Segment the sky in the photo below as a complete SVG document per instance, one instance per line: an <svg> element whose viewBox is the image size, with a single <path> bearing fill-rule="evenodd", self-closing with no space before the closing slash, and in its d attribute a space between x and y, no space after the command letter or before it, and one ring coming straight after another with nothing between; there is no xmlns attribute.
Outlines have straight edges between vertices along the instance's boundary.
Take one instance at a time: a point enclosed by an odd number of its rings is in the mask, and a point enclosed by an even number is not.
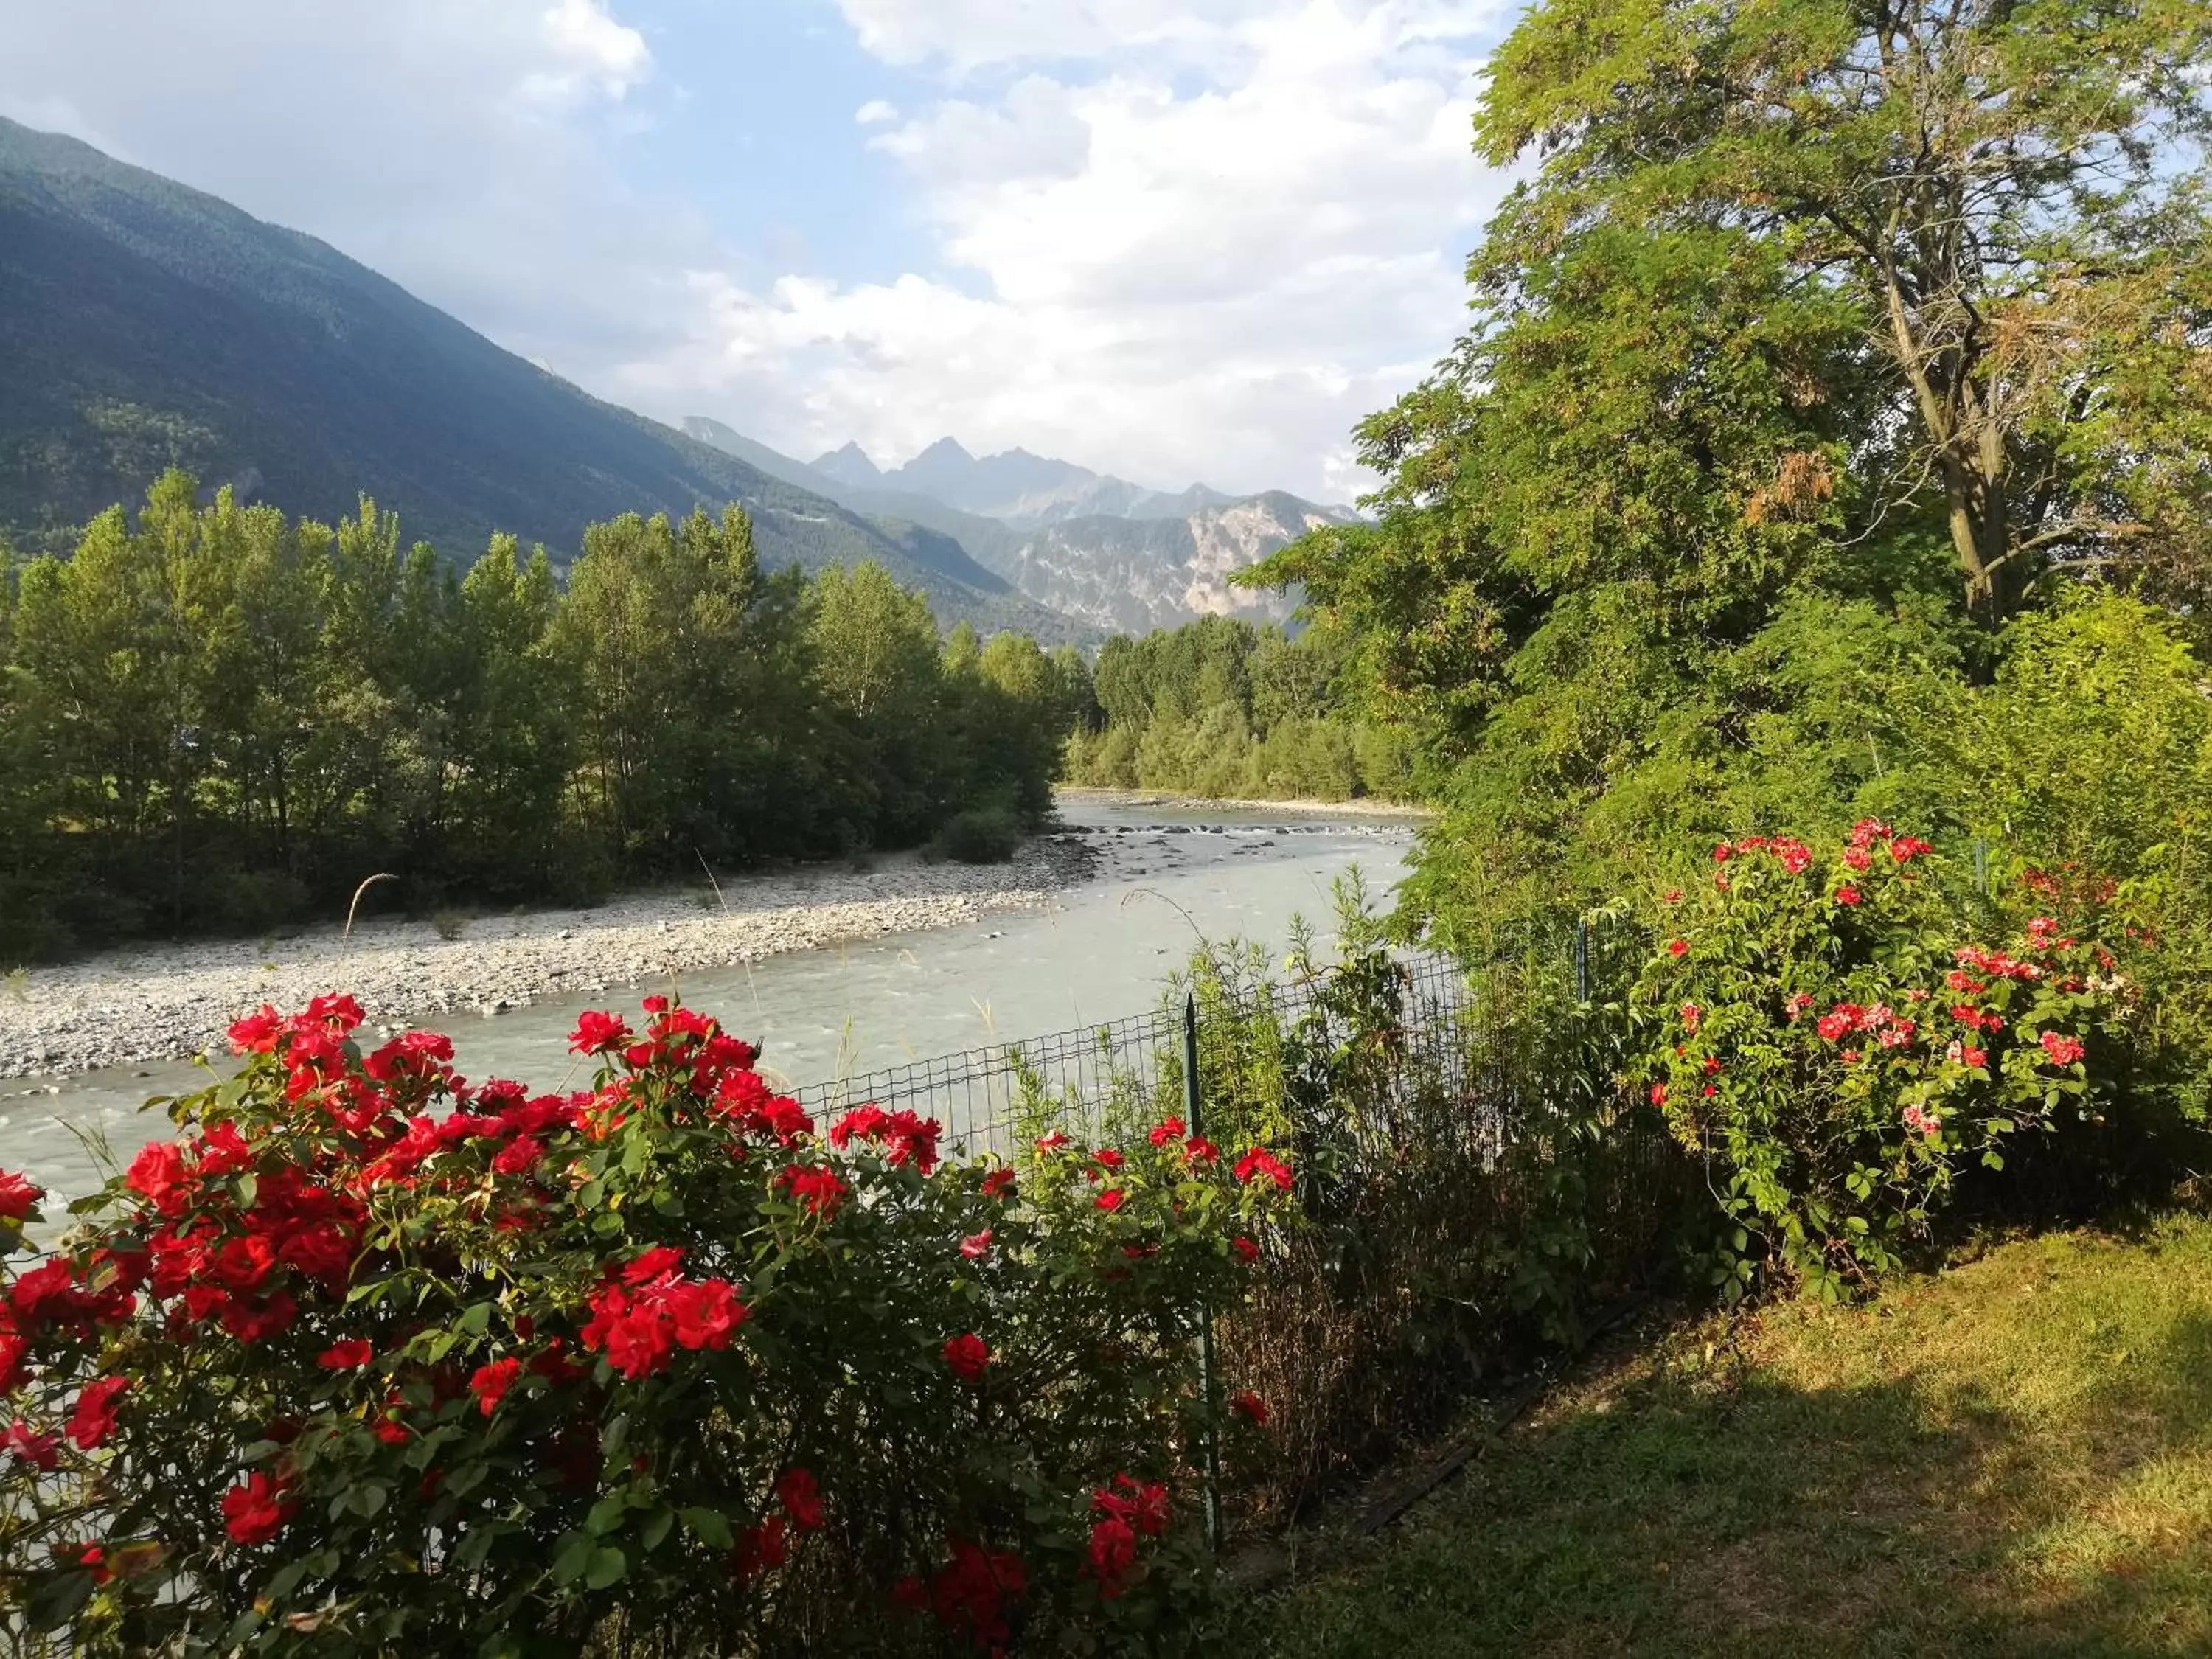
<svg viewBox="0 0 2212 1659"><path fill-rule="evenodd" d="M1510 181L1472 156L1469 123L1481 60L1510 21L1514 0L0 0L0 113L98 147L323 240L596 394L665 420L706 414L802 459L854 440L887 466L950 434L979 454L1018 446L1163 488L1280 489L1341 501L1372 485L1352 456L1352 425L1419 381L1464 326L1463 261Z"/></svg>

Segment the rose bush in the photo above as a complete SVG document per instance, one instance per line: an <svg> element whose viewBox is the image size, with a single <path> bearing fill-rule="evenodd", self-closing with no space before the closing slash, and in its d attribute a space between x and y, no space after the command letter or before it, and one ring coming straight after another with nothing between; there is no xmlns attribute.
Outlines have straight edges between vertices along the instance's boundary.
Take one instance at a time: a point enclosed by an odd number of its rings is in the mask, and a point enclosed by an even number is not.
<svg viewBox="0 0 2212 1659"><path fill-rule="evenodd" d="M1203 1398L1192 1358L1201 1310L1234 1306L1288 1176L1267 1148L1218 1151L1172 1131L1095 1152L1052 1136L1018 1167L944 1157L937 1123L868 1105L818 1129L759 1077L751 1048L694 1011L648 999L641 1024L587 1013L573 1042L601 1066L592 1088L557 1097L456 1077L447 1039L416 1032L363 1054L352 1000L335 996L289 1018L267 1009L234 1028L245 1069L173 1108L180 1138L146 1147L51 1256L9 1274L1 1299L0 1588L26 1629L64 1628L77 1653L551 1653L1178 1649L1209 1583L1194 1475L1201 1435L1248 1443L1266 1413ZM0 1244L40 1220L35 1188L0 1178Z"/></svg>
<svg viewBox="0 0 2212 1659"><path fill-rule="evenodd" d="M1715 1279L1731 1299L1749 1289L1761 1264L1771 1261L1831 1297L1893 1265L1970 1169L2002 1170L2009 1140L2094 1115L2134 996L2097 934L2100 917L2093 898L2080 899L2065 920L2039 915L2000 944L1967 932L1970 907L1927 842L1866 819L1841 847L1822 854L1793 839L1755 837L1717 846L1711 883L1668 898L1669 926L1634 991L1650 1036L1635 1078L1683 1146L1702 1158L1726 1224Z"/></svg>

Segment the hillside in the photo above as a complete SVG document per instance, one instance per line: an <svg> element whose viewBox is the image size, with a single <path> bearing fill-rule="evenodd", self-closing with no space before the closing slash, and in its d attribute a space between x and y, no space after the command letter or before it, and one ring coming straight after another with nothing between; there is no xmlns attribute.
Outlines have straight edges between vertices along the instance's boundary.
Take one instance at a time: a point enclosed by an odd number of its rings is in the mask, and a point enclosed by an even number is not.
<svg viewBox="0 0 2212 1659"><path fill-rule="evenodd" d="M1234 588L1228 576L1321 524L1348 522L1354 515L1274 490L1240 499L1199 484L1172 496L1018 450L977 461L950 440L942 441L901 469L884 473L854 444L806 464L785 456L714 420L694 416L684 422L686 433L797 487L816 491L861 514L907 520L954 539L978 562L1036 602L1101 630L1139 634L1213 613L1281 622L1292 605L1285 596ZM956 506L931 489L968 501L995 503L989 513Z"/></svg>
<svg viewBox="0 0 2212 1659"><path fill-rule="evenodd" d="M66 545L71 529L112 502L133 501L169 465L297 513L335 518L366 493L401 514L405 533L467 558L501 529L567 554L587 523L631 510L678 514L739 501L754 514L764 557L813 568L875 559L930 596L941 620L1023 629L1054 641L1083 633L1021 597L944 533L906 522L878 523L704 443L598 399L503 349L328 246L72 141L0 120L0 527L33 546Z"/></svg>

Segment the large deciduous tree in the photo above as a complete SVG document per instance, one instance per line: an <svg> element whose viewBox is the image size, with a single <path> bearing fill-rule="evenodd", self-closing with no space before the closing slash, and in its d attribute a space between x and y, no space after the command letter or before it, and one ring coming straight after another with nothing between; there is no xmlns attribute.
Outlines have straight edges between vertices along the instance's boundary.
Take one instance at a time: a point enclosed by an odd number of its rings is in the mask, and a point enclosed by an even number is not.
<svg viewBox="0 0 2212 1659"><path fill-rule="evenodd" d="M1493 301L1511 293L1528 265L1607 225L1739 229L1774 252L1791 292L1825 290L1851 301L1887 392L1856 441L1869 518L1937 502L1972 611L1992 623L2016 610L2040 568L2057 561L2193 566L2206 524L2203 489L2180 489L2143 440L2154 430L2173 431L2182 403L2210 410L2204 207L2212 11L2200 0L1545 0L1498 54L1478 119L1478 149L1501 166L1535 153L1540 171L1507 204L1474 270ZM2145 383L2146 353L2183 382Z"/></svg>

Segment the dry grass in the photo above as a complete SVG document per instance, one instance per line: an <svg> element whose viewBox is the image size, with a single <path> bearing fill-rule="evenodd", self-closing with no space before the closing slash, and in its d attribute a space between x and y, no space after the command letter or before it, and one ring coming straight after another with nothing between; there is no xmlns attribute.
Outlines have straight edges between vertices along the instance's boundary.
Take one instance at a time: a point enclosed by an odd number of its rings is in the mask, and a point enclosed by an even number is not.
<svg viewBox="0 0 2212 1659"><path fill-rule="evenodd" d="M1783 1306L1733 1328L1717 1322L1665 1334L1560 1394L1363 1558L1255 1613L1243 1649L1282 1655L1803 1656L2130 1656L2212 1654L2212 1222L2176 1218L2126 1237L2082 1232L2009 1241L1935 1276L1900 1281L1866 1309Z"/></svg>

